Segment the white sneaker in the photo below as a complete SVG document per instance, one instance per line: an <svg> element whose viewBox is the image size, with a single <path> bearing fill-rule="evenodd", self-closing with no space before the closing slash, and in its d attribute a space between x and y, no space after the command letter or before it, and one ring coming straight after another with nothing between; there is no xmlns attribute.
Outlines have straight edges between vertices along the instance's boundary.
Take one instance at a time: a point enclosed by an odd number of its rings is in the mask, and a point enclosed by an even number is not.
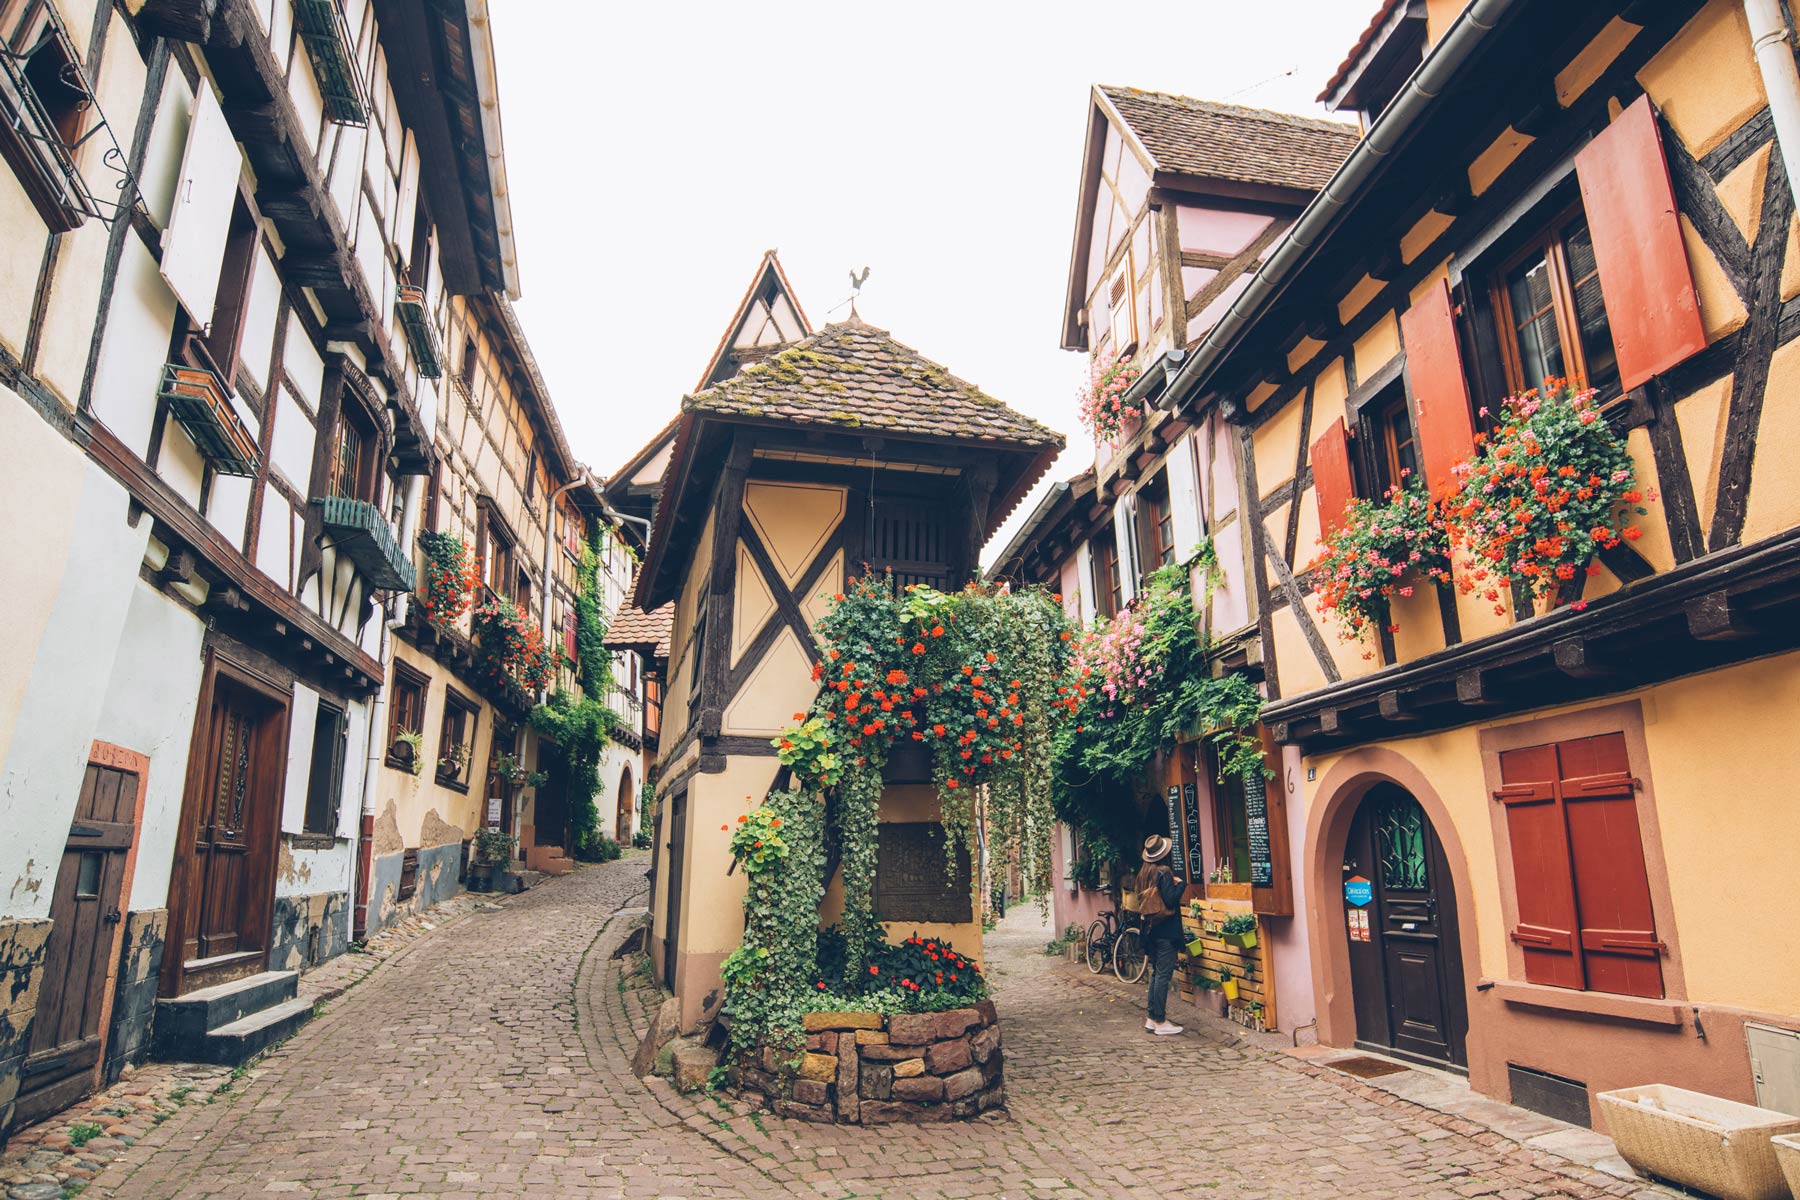
<svg viewBox="0 0 1800 1200"><path fill-rule="evenodd" d="M1172 1023L1165 1020L1154 1024L1151 1028L1152 1032L1159 1036L1170 1036L1181 1035L1184 1031L1184 1027Z"/></svg>
<svg viewBox="0 0 1800 1200"><path fill-rule="evenodd" d="M1155 1033L1155 1022L1146 1017L1144 1024L1144 1031Z"/></svg>

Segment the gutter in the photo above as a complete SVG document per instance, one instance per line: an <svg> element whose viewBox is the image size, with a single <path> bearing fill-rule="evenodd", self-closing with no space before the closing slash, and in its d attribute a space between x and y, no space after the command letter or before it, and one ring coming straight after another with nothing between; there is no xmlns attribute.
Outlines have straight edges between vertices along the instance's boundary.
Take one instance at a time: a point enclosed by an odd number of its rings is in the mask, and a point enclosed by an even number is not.
<svg viewBox="0 0 1800 1200"><path fill-rule="evenodd" d="M1334 174L1276 246L1274 253L1190 356L1168 388L1167 408L1182 402L1228 354L1337 226L1338 222L1386 160L1402 147L1433 103L1447 89L1456 74L1520 0L1473 0Z"/></svg>
<svg viewBox="0 0 1800 1200"><path fill-rule="evenodd" d="M501 261L505 295L510 300L518 299L521 293L502 135L496 61L492 36L488 0L466 0L466 7L485 152Z"/></svg>
<svg viewBox="0 0 1800 1200"><path fill-rule="evenodd" d="M1146 368L1126 392L1124 398L1125 403L1132 404L1148 402L1160 407L1168 407L1164 398L1172 394L1171 389L1187 356L1187 350L1178 348L1165 351Z"/></svg>

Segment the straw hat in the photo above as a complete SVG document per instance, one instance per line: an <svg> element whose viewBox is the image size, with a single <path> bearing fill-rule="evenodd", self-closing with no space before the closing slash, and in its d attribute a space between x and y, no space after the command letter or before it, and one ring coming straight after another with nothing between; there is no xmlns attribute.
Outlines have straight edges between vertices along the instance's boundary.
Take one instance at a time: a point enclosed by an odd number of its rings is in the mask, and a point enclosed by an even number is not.
<svg viewBox="0 0 1800 1200"><path fill-rule="evenodd" d="M1143 860L1147 863L1156 863L1167 857L1172 847L1172 843L1169 838L1161 835L1152 835L1145 840L1143 852Z"/></svg>

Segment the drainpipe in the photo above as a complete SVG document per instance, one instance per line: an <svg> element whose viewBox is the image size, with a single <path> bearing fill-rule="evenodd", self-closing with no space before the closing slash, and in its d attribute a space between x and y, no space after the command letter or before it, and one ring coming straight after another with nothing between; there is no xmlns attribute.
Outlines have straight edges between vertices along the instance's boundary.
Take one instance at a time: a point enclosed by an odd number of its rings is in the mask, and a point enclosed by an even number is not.
<svg viewBox="0 0 1800 1200"><path fill-rule="evenodd" d="M384 679L370 707L366 742L367 748L355 852L351 866L351 892L355 897L352 938L362 941L367 931L367 911L372 881L372 836L375 817L376 781L387 751L383 743L386 727L387 691ZM393 631L406 623L410 593L400 592L383 602L383 617L377 658L385 670L391 662ZM426 478L408 475L403 500L399 535L400 546L410 548L416 535Z"/></svg>
<svg viewBox="0 0 1800 1200"><path fill-rule="evenodd" d="M1773 124L1790 187L1797 181L1796 166L1800 161L1800 73L1797 69L1788 25L1779 0L1744 0L1744 8L1759 69L1768 99Z"/></svg>

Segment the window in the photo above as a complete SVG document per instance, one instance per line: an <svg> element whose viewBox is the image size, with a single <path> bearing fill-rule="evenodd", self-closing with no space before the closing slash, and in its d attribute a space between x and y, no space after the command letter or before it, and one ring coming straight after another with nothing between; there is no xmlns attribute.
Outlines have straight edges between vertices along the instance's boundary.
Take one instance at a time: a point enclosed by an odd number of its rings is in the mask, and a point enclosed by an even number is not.
<svg viewBox="0 0 1800 1200"><path fill-rule="evenodd" d="M1159 472L1157 476L1138 493L1138 527L1144 565L1152 571L1175 561L1173 515L1166 472Z"/></svg>
<svg viewBox="0 0 1800 1200"><path fill-rule="evenodd" d="M411 283L422 291L426 290L428 279L430 244L430 225L425 190L422 186L418 192L415 208L407 273Z"/></svg>
<svg viewBox="0 0 1800 1200"><path fill-rule="evenodd" d="M1109 528L1092 540L1092 562L1095 581L1097 614L1109 619L1123 607L1119 562L1114 533Z"/></svg>
<svg viewBox="0 0 1800 1200"><path fill-rule="evenodd" d="M343 710L321 700L316 714L303 829L305 833L335 836L338 826L342 791L347 727Z"/></svg>
<svg viewBox="0 0 1800 1200"><path fill-rule="evenodd" d="M687 707L687 721L689 730L693 729L698 719L702 686L699 675L703 658L706 628L706 615L703 608L690 638Z"/></svg>
<svg viewBox="0 0 1800 1200"><path fill-rule="evenodd" d="M73 157L91 122L92 97L73 48L47 0L0 0L0 52L6 56L0 67L0 151L52 233L77 228L94 207Z"/></svg>
<svg viewBox="0 0 1800 1200"><path fill-rule="evenodd" d="M470 768L479 709L476 704L453 689L446 687L445 706L440 735L436 774L437 782L461 792L468 792Z"/></svg>
<svg viewBox="0 0 1800 1200"><path fill-rule="evenodd" d="M207 351L229 386L235 384L236 367L245 319L258 242L257 225L241 192L234 200L214 302L211 322L203 340Z"/></svg>
<svg viewBox="0 0 1800 1200"><path fill-rule="evenodd" d="M1505 822L1512 855L1518 922L1510 936L1522 950L1526 982L1573 989L1660 998L1664 993L1660 960L1666 948L1657 938L1636 798L1637 780L1632 777L1624 735L1612 733L1500 752L1501 786L1494 798L1505 806Z"/></svg>
<svg viewBox="0 0 1800 1200"><path fill-rule="evenodd" d="M1358 425L1358 441L1367 449L1359 449L1356 474L1364 481L1360 492L1367 498L1379 500L1390 489L1405 480L1417 478L1420 470L1419 449L1405 389L1397 382L1383 390L1364 407Z"/></svg>
<svg viewBox="0 0 1800 1200"><path fill-rule="evenodd" d="M329 489L330 495L376 503L378 499L379 445L373 425L347 393L343 396L333 445Z"/></svg>
<svg viewBox="0 0 1800 1200"><path fill-rule="evenodd" d="M394 677L390 692L388 740L385 761L388 766L409 771L413 769L414 755L422 752L422 745L416 750L410 741L402 740L402 734L418 735L423 733L425 704L429 683L427 677L401 661L395 660Z"/></svg>
<svg viewBox="0 0 1800 1200"><path fill-rule="evenodd" d="M487 544L486 569L486 584L495 594L511 598L514 590L513 576L514 566L513 544L511 538L491 517L485 524Z"/></svg>
<svg viewBox="0 0 1800 1200"><path fill-rule="evenodd" d="M1491 283L1491 296L1509 390L1516 392L1540 386L1545 378L1562 377L1599 389L1603 394L1618 384L1619 372L1587 221L1578 209L1564 212L1549 228L1504 263Z"/></svg>
<svg viewBox="0 0 1800 1200"><path fill-rule="evenodd" d="M475 378L478 366L478 357L476 345L472 337L465 337L458 379L466 396L473 397L475 384Z"/></svg>
<svg viewBox="0 0 1800 1200"><path fill-rule="evenodd" d="M1252 880L1247 806L1242 778L1234 773L1223 777L1214 790L1213 818L1217 856L1215 867L1228 870L1232 883L1248 883ZM1214 779L1220 778L1215 769Z"/></svg>

